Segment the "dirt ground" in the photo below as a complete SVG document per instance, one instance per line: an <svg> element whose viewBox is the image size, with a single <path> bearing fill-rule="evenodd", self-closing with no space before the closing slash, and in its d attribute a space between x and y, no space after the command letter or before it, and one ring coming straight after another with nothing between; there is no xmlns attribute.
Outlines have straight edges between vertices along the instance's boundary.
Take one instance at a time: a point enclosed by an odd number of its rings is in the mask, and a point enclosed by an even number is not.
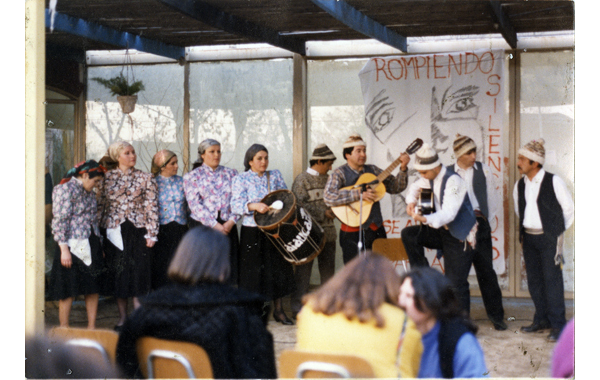
<svg viewBox="0 0 600 380"><path fill-rule="evenodd" d="M520 327L531 323L534 309L531 300L525 299L504 299L505 315L509 329L505 331L496 331L486 316L481 298L475 297L472 301L471 316L479 326L478 339L484 351L490 378L545 378L550 376L551 358L555 343L546 342L548 332L542 333L525 334L520 332ZM286 349L293 349L296 342L296 326L286 326L271 320L268 326L274 337L276 355L278 359L281 352ZM100 301L97 323L97 327L112 329L117 320L118 314L115 301L109 298ZM71 327L85 327L87 323L83 300L79 300L74 303L70 320ZM47 328L58 325L58 313L57 302L47 302L45 312ZM573 318L574 313L573 300L567 300L567 319ZM284 308L289 305L288 300L284 300Z"/></svg>

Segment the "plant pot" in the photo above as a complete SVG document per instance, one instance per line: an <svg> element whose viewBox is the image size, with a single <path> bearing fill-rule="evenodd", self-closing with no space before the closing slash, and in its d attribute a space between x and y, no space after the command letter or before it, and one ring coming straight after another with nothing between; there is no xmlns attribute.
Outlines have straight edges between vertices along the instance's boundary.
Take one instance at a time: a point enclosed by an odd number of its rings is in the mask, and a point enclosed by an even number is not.
<svg viewBox="0 0 600 380"><path fill-rule="evenodd" d="M129 114L130 113L134 111L136 102L137 102L137 95L129 95L127 96L117 96L118 101L121 106L123 113Z"/></svg>

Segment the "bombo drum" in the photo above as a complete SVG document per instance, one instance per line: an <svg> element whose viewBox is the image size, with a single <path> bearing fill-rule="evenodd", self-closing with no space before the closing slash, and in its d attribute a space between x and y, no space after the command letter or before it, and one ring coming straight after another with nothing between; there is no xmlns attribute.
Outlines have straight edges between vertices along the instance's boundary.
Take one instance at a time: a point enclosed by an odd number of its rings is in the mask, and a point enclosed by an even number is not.
<svg viewBox="0 0 600 380"><path fill-rule="evenodd" d="M294 194L288 190L276 190L266 195L261 201L270 207L267 213L261 214L255 211L254 216L257 225L270 239L286 260L296 265L306 264L313 260L322 250L326 241L323 228L313 219L307 211L297 204Z"/></svg>

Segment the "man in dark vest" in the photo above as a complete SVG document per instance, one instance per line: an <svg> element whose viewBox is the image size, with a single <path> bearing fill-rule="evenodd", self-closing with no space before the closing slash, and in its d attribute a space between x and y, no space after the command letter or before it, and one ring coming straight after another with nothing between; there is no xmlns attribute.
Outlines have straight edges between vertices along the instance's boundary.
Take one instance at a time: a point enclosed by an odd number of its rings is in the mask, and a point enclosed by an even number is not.
<svg viewBox="0 0 600 380"><path fill-rule="evenodd" d="M325 204L330 207L342 206L359 201L362 193L363 204L366 201L372 203L370 213L367 220L362 224L362 236L359 227L352 227L342 222L340 231L339 240L342 250L344 263L348 262L358 255L359 249L371 250L373 241L378 238L387 238L381 213L380 205L376 198L376 193L372 188L359 186L355 188L345 189L347 187L354 185L362 174L370 173L376 176L384 171L374 165L366 164L367 157L366 152L366 144L359 134L353 134L343 145L343 155L347 163L333 170L325 187L324 198ZM407 167L410 157L405 153L401 153L400 170L396 176L388 176L383 182L387 193L398 194L407 187ZM361 245L359 248L359 234L361 238Z"/></svg>
<svg viewBox="0 0 600 380"><path fill-rule="evenodd" d="M542 167L545 161L544 139L538 139L528 143L518 151L518 170L523 177L515 184L513 195L515 210L519 218L519 237L522 247L526 270L529 291L535 307L535 314L531 325L521 327L522 332L536 332L551 328L548 341L556 341L566 323L562 266L563 262L562 249L564 231L570 227L574 219L574 205L571 194L561 178L545 171Z"/></svg>
<svg viewBox="0 0 600 380"><path fill-rule="evenodd" d="M424 255L424 247L438 250L439 256L443 255L444 261L445 274L451 282L464 310L470 313L470 295L468 277L473 260L474 247L476 240L476 218L467 193L467 185L462 178L442 165L436 151L426 142L416 153L414 168L418 171L421 177L410 186L406 199L408 215L422 224L406 227L402 230L401 236L412 267L429 265ZM419 196L421 189L432 189L435 208L435 212L427 215L420 215L417 208Z"/></svg>
<svg viewBox="0 0 600 380"><path fill-rule="evenodd" d="M494 178L488 165L476 160L477 147L470 137L458 135L453 143L454 157L456 157L456 163L447 167L447 169L456 173L465 180L470 201L476 216L477 226L476 244L473 254L473 264L487 315L492 322L496 330L506 330L507 326L504 320L504 311L502 303L502 293L498 281L497 275L493 267L493 253L490 221L495 219L498 195L495 190Z"/></svg>

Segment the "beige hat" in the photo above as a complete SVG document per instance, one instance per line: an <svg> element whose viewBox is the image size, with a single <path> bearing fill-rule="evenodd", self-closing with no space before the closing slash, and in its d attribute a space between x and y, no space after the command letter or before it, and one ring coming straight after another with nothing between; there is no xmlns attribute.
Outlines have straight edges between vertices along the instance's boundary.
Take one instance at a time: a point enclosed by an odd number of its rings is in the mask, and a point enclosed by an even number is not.
<svg viewBox="0 0 600 380"><path fill-rule="evenodd" d="M535 161L543 165L545 161L545 147L544 149L545 140L541 138L533 140L528 143L518 151L518 154L523 156L533 161Z"/></svg>
<svg viewBox="0 0 600 380"><path fill-rule="evenodd" d="M336 160L336 156L334 154L326 144L320 144L314 149L311 157L310 160Z"/></svg>
<svg viewBox="0 0 600 380"><path fill-rule="evenodd" d="M344 149L357 146L366 146L365 142L359 134L352 134L348 139L343 145Z"/></svg>
<svg viewBox="0 0 600 380"><path fill-rule="evenodd" d="M436 151L427 143L424 143L420 149L416 152L415 157L415 162L414 166L415 170L429 170L438 167L441 163L438 156Z"/></svg>
<svg viewBox="0 0 600 380"><path fill-rule="evenodd" d="M453 148L455 156L457 159L463 155L467 153L473 149L476 149L476 146L474 142L470 137L457 134L457 136L453 143Z"/></svg>

